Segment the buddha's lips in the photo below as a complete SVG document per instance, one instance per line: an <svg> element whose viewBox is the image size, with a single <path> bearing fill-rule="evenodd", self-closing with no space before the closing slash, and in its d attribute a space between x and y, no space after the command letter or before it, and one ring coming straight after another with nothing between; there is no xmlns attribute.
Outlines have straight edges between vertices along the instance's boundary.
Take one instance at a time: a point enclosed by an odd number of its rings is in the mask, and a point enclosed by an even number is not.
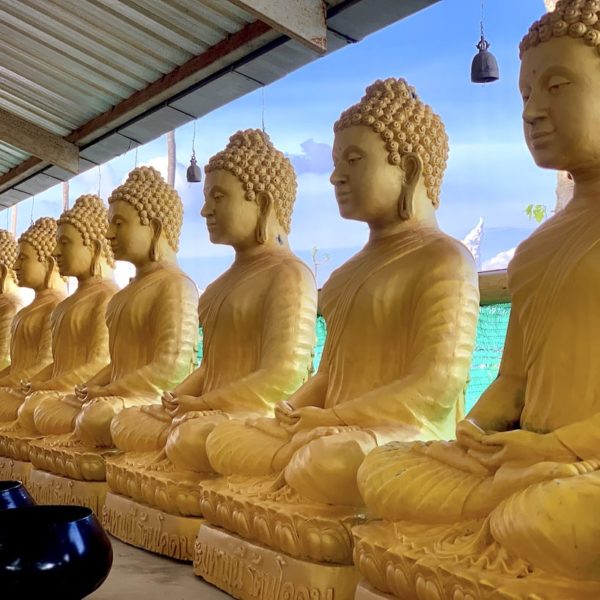
<svg viewBox="0 0 600 600"><path fill-rule="evenodd" d="M554 130L549 130L547 131L542 130L538 131L530 131L529 135L529 139L533 146L540 143L540 142L547 141L550 137L554 135Z"/></svg>

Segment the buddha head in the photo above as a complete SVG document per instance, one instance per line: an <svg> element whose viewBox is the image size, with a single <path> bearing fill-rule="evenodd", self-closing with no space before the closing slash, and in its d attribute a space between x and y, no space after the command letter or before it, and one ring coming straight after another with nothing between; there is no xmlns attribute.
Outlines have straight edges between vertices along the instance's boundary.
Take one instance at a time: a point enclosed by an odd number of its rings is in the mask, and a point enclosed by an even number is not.
<svg viewBox="0 0 600 600"><path fill-rule="evenodd" d="M8 289L16 284L16 275L13 268L18 252L18 248L17 243L12 233L6 230L0 229L0 293L5 293Z"/></svg>
<svg viewBox="0 0 600 600"><path fill-rule="evenodd" d="M77 277L81 281L94 277L99 278L114 266L114 262L111 248L105 236L108 228L108 221L107 210L102 201L97 195L80 195L71 209L64 211L58 221L58 227L56 237L56 245L53 253L61 275Z"/></svg>
<svg viewBox="0 0 600 600"><path fill-rule="evenodd" d="M600 168L600 137L597 126L600 121L600 0L559 0L552 12L546 14L533 24L520 45L521 67L519 83L524 105L523 120L525 139L535 162L542 167L572 172L576 180L579 171Z"/></svg>
<svg viewBox="0 0 600 600"><path fill-rule="evenodd" d="M290 226L292 210L296 194L296 176L290 161L274 147L268 135L260 130L244 130L232 135L226 148L211 158L205 168L204 204L200 213L206 220L210 238L213 243L230 245L239 250L268 243L286 244Z"/></svg>
<svg viewBox="0 0 600 600"><path fill-rule="evenodd" d="M448 141L442 121L417 95L415 90L402 79L390 78L370 84L360 102L344 111L334 126L335 137L333 151L334 169L330 180L334 186L341 216L375 225L414 218L432 219L439 204L440 189L448 155Z"/></svg>
<svg viewBox="0 0 600 600"><path fill-rule="evenodd" d="M179 196L175 189L166 183L158 171L151 167L144 166L136 168L129 173L127 180L113 191L109 198L109 227L106 235L109 241L116 260L123 260L133 263L137 268L151 262L174 261L179 244L179 239L183 218L183 206Z"/></svg>
<svg viewBox="0 0 600 600"><path fill-rule="evenodd" d="M19 238L17 257L14 264L14 269L20 286L31 288L37 292L50 287L59 280L55 261L52 254L56 241L57 222L52 218L44 217L34 222Z"/></svg>

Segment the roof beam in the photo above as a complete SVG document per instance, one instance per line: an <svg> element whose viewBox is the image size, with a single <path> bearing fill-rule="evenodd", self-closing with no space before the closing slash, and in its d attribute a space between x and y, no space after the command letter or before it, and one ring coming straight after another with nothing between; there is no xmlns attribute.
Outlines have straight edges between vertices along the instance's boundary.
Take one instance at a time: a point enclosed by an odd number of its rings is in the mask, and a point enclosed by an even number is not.
<svg viewBox="0 0 600 600"><path fill-rule="evenodd" d="M79 149L75 144L68 142L61 137L4 109L0 109L0 140L27 152L38 158L62 168L74 174L78 174L79 158Z"/></svg>
<svg viewBox="0 0 600 600"><path fill-rule="evenodd" d="M232 3L245 10L278 31L301 43L319 54L325 53L327 48L326 35L326 4L321 0L231 0Z"/></svg>

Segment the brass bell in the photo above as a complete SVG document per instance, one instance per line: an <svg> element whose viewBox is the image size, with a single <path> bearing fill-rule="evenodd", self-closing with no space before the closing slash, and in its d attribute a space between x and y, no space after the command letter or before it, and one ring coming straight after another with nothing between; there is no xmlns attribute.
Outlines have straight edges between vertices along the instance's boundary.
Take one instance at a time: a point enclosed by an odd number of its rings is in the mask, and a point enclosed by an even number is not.
<svg viewBox="0 0 600 600"><path fill-rule="evenodd" d="M497 61L493 54L487 50L491 46L482 35L480 41L476 46L479 51L472 61L471 70L471 81L475 83L490 83L499 80L499 70Z"/></svg>
<svg viewBox="0 0 600 600"><path fill-rule="evenodd" d="M202 175L201 170L196 161L195 152L193 152L191 158L190 165L187 169L186 178L188 182L202 182Z"/></svg>

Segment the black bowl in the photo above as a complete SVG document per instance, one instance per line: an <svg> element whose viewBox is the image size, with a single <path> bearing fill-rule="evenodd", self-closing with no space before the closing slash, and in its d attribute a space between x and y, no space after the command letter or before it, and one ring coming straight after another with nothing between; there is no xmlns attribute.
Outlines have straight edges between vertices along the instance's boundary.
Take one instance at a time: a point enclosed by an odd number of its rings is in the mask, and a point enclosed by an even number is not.
<svg viewBox="0 0 600 600"><path fill-rule="evenodd" d="M35 503L23 485L20 481L0 481L0 510L12 509L24 506L33 506Z"/></svg>
<svg viewBox="0 0 600 600"><path fill-rule="evenodd" d="M0 594L2 598L27 599L32 598L70 600L79 600L98 588L106 578L112 566L112 547L107 535L90 509L78 506L31 506L0 512Z"/></svg>

